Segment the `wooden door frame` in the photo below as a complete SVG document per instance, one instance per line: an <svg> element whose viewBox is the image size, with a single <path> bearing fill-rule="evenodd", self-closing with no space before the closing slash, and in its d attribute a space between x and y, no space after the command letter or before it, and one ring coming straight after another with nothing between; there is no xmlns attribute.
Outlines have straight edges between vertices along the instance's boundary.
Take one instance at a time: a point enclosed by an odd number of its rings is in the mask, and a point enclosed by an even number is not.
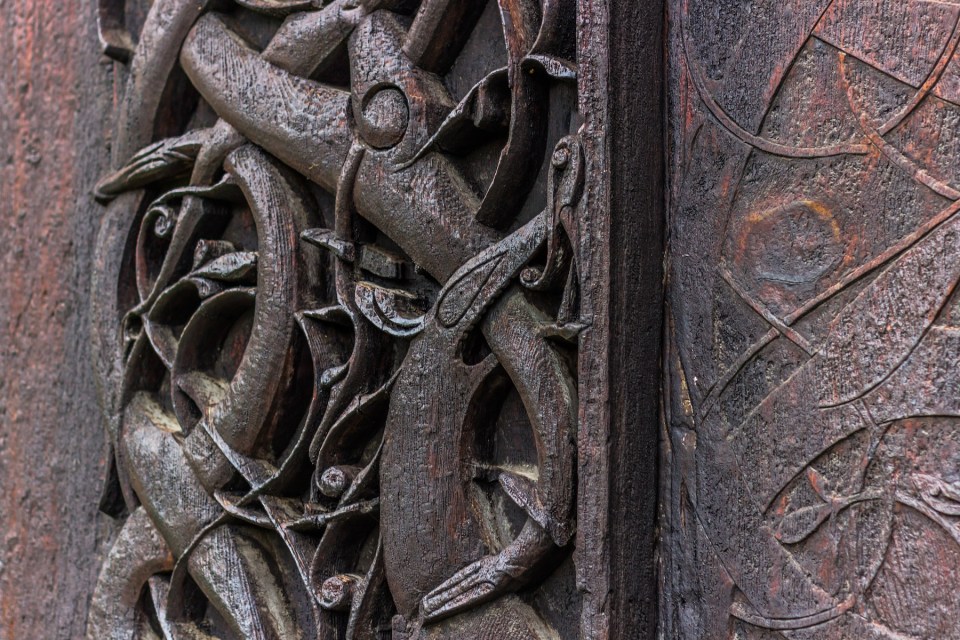
<svg viewBox="0 0 960 640"><path fill-rule="evenodd" d="M587 158L587 220L582 258L589 285L584 287L584 309L593 326L582 337L580 373L581 397L579 455L579 531L576 555L579 579L584 596L581 638L656 638L658 613L657 546L658 483L665 222L665 10L663 0L580 0L578 34L581 112L585 119L583 135Z"/></svg>

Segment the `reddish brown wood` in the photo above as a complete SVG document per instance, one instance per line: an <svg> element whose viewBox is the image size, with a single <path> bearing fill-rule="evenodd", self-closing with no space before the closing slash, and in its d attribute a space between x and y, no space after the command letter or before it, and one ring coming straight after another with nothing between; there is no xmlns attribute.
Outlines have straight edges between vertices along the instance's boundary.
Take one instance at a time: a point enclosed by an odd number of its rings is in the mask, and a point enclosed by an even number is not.
<svg viewBox="0 0 960 640"><path fill-rule="evenodd" d="M958 637L956 582L960 565L960 487L957 474L958 406L956 318L960 243L958 152L954 139L960 108L956 87L960 8L956 3L825 0L745 3L670 1L670 193L665 407L662 631L671 639L831 640Z"/></svg>
<svg viewBox="0 0 960 640"><path fill-rule="evenodd" d="M320 638L442 640L446 638L740 640L948 639L958 637L960 526L958 327L960 160L960 5L954 0L333 0L100 0L83 3L0 0L0 631L0 638Z"/></svg>
<svg viewBox="0 0 960 640"><path fill-rule="evenodd" d="M0 221L2 277L0 281L0 637L73 639L84 634L89 599L112 526L95 511L107 462L91 364L89 296L92 252L101 211L89 193L107 166L113 97L113 68L100 54L92 4L28 0L0 5Z"/></svg>

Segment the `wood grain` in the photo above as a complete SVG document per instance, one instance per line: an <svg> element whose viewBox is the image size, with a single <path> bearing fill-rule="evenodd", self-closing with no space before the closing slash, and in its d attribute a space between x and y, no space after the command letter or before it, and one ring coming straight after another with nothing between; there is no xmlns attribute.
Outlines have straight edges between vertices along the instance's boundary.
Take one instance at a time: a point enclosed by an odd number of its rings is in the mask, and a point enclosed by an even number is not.
<svg viewBox="0 0 960 640"><path fill-rule="evenodd" d="M959 353L955 339L960 218L955 131L960 111L954 92L960 37L960 8L956 4L870 0L741 3L675 0L669 3L668 84L669 237L664 391L665 425L661 503L661 632L670 640L739 639L955 638L960 634L953 591L960 554L956 465L960 426L952 364Z"/></svg>
<svg viewBox="0 0 960 640"><path fill-rule="evenodd" d="M65 3L49 0L0 3L0 105L0 262L3 274L0 284L0 619L0 638L75 638L83 635L87 609L101 557L111 531L109 520L96 512L107 458L91 363L88 302L91 254L101 209L92 201L91 189L107 166L109 154L109 124L113 108L113 69L99 54L93 3Z"/></svg>

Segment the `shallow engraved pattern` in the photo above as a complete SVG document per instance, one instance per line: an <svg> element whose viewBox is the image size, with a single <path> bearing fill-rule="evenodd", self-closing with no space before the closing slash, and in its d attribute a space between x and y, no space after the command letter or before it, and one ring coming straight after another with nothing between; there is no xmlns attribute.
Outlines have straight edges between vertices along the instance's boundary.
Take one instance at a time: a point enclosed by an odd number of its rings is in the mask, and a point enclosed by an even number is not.
<svg viewBox="0 0 960 640"><path fill-rule="evenodd" d="M661 621L667 638L759 640L960 639L956 583L960 575L960 402L957 283L960 275L959 93L960 3L913 0L726 1L674 0L671 27L671 156L669 304L666 357L668 429L664 515L666 574Z"/></svg>

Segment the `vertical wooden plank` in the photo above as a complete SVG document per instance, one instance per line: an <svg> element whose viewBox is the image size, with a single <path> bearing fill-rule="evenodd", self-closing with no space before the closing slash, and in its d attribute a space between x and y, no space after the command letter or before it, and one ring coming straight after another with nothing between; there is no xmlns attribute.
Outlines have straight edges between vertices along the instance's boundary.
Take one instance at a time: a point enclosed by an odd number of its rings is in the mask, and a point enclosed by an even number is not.
<svg viewBox="0 0 960 640"><path fill-rule="evenodd" d="M88 600L97 574L100 551L110 525L98 516L97 505L105 463L105 445L90 363L88 302L91 253L100 214L88 192L107 165L106 136L111 109L112 64L105 64L98 50L93 3L66 3L55 0L24 0L0 4L0 227L0 441L0 638L77 638L83 635Z"/></svg>
<svg viewBox="0 0 960 640"><path fill-rule="evenodd" d="M655 638L657 613L655 548L657 466L664 226L663 97L663 2L597 1L580 2L579 44L581 107L588 160L585 241L581 253L589 279L584 284L584 306L591 324L582 341L581 363L580 526L577 554L581 585L586 594L582 631L584 638Z"/></svg>
<svg viewBox="0 0 960 640"><path fill-rule="evenodd" d="M613 146L610 261L611 285L611 347L609 369L611 385L612 426L611 503L613 547L611 557L613 585L611 638L656 638L656 565L657 459L660 401L660 361L663 308L664 193L663 80L664 2L620 0L616 1L612 45Z"/></svg>
<svg viewBox="0 0 960 640"><path fill-rule="evenodd" d="M580 110L584 118L582 135L587 171L582 206L591 214L584 216L583 245L580 249L584 278L581 305L583 321L590 326L580 335L580 431L578 441L578 527L575 556L579 587L584 594L581 633L583 640L608 638L610 577L607 503L610 499L608 435L610 415L607 371L604 365L608 360L610 327L606 294L610 287L608 254L605 250L610 238L609 220L606 215L610 208L610 185L604 176L610 164L609 140L606 133L609 119L606 94L609 78L609 55L606 44L610 20L607 0L584 0L579 3L578 49L580 96Z"/></svg>

